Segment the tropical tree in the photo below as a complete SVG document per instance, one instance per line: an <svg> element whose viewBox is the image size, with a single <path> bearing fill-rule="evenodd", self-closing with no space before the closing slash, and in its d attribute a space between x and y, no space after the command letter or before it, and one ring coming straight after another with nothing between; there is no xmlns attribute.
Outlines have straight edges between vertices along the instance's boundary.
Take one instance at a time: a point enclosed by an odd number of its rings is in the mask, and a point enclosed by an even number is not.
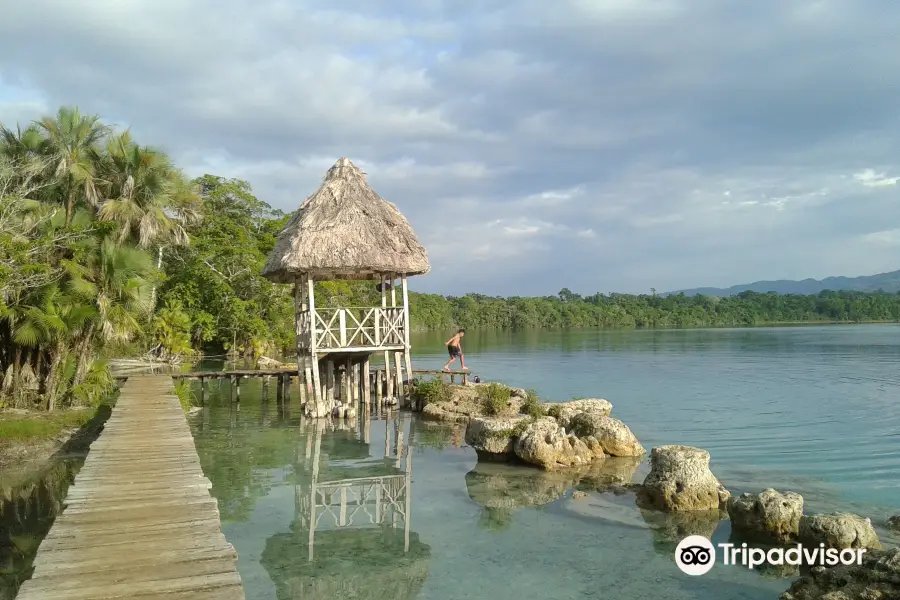
<svg viewBox="0 0 900 600"><path fill-rule="evenodd" d="M80 199L89 206L97 206L101 198L97 184L96 171L99 160L98 145L110 131L109 127L101 123L99 117L95 115L83 116L77 108L62 107L55 117L46 117L35 123L37 130L44 136L40 151L47 159L65 207L65 225L70 225Z"/></svg>

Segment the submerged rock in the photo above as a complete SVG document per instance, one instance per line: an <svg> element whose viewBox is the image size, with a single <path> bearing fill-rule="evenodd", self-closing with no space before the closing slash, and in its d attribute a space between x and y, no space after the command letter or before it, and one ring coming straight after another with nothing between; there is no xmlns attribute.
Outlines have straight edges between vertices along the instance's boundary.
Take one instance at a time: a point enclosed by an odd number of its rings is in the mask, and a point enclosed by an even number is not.
<svg viewBox="0 0 900 600"><path fill-rule="evenodd" d="M602 416L610 416L613 405L605 399L581 399L563 403L551 403L542 405L548 410L548 415L555 418L559 425L568 430L570 427L572 418L579 414L584 413L596 414Z"/></svg>
<svg viewBox="0 0 900 600"><path fill-rule="evenodd" d="M568 430L580 437L587 437L591 436L597 439L604 452L610 456L623 457L631 457L644 455L646 451L628 427L623 422L597 412L582 412L573 416L569 422Z"/></svg>
<svg viewBox="0 0 900 600"><path fill-rule="evenodd" d="M580 470L579 488L588 491L615 491L632 485L634 475L642 461L642 457L611 457L601 460L597 460Z"/></svg>
<svg viewBox="0 0 900 600"><path fill-rule="evenodd" d="M523 461L540 466L548 470L558 468L589 464L596 458L604 456L600 447L595 439L583 440L572 434L568 434L552 417L543 417L529 424L515 442L514 453Z"/></svg>
<svg viewBox="0 0 900 600"><path fill-rule="evenodd" d="M709 469L710 454L705 450L688 446L668 445L653 448L650 455L651 469L638 493L638 501L642 508L664 511L700 511L724 509L730 494L712 473Z"/></svg>
<svg viewBox="0 0 900 600"><path fill-rule="evenodd" d="M490 509L514 509L544 505L563 497L576 483L578 476L567 471L550 472L496 463L480 463L465 476L467 490L470 498L481 506Z"/></svg>
<svg viewBox="0 0 900 600"><path fill-rule="evenodd" d="M795 492L780 493L771 487L758 494L747 493L728 499L727 508L734 530L755 541L784 544L797 538L799 528L799 523L803 513L803 497Z"/></svg>
<svg viewBox="0 0 900 600"><path fill-rule="evenodd" d="M654 510L640 509L640 515L646 523L654 532L654 541L659 542L676 544L686 537L693 535L699 535L711 539L724 514L719 509L707 510L698 510L678 512L663 512Z"/></svg>
<svg viewBox="0 0 900 600"><path fill-rule="evenodd" d="M521 426L528 418L527 416L497 418L489 417L475 417L470 420L465 432L465 442L476 450L479 458L494 459L508 459L513 455L516 436Z"/></svg>
<svg viewBox="0 0 900 600"><path fill-rule="evenodd" d="M787 591L780 596L780 600L895 600L900 598L900 549L895 548L887 551L870 551L863 554L861 565L840 566L823 569L813 569L811 573L794 582Z"/></svg>
<svg viewBox="0 0 900 600"><path fill-rule="evenodd" d="M888 528L896 532L900 532L900 515L896 515L898 516L893 516L889 518L887 522Z"/></svg>
<svg viewBox="0 0 900 600"><path fill-rule="evenodd" d="M848 513L833 513L825 515L802 516L799 521L798 539L803 544L809 546L816 546L823 542L826 547L843 549L858 548L867 548L880 549L881 545L877 535L869 519Z"/></svg>

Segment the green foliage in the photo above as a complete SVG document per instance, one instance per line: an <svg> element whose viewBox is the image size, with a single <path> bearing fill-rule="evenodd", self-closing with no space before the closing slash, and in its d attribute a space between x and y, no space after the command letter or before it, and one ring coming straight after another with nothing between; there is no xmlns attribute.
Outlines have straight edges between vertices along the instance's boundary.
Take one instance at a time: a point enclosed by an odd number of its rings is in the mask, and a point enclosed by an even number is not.
<svg viewBox="0 0 900 600"><path fill-rule="evenodd" d="M541 405L540 399L536 391L532 389L526 390L526 398L521 408L521 413L531 416L533 418L538 418L546 415L547 414L545 410Z"/></svg>
<svg viewBox="0 0 900 600"><path fill-rule="evenodd" d="M479 386L478 393L478 399L486 415L496 415L507 408L511 395L511 389L499 383L491 383L483 386Z"/></svg>
<svg viewBox="0 0 900 600"><path fill-rule="evenodd" d="M72 387L72 395L76 403L88 406L96 407L109 400L115 389L115 381L110 372L106 361L100 360L93 360L83 381Z"/></svg>
<svg viewBox="0 0 900 600"><path fill-rule="evenodd" d="M0 440L21 442L26 441L47 439L55 437L66 429L80 428L90 421L94 415L92 410L77 409L73 410L60 411L51 415L42 414L28 415L0 415Z"/></svg>
<svg viewBox="0 0 900 600"><path fill-rule="evenodd" d="M602 294L580 296L564 289L557 296L504 298L473 294L457 297L446 297L430 294L410 293L411 319L414 328L426 330L466 326L474 329L579 328L660 328L725 327L836 322L892 322L900 320L900 293L824 291L814 295L788 295L748 292L725 298L707 296Z"/></svg>
<svg viewBox="0 0 900 600"><path fill-rule="evenodd" d="M165 300L164 305L156 314L152 321L151 330L154 341L160 354L167 357L175 357L194 352L191 343L191 329L192 325L190 317L182 308L181 302L172 298Z"/></svg>
<svg viewBox="0 0 900 600"><path fill-rule="evenodd" d="M193 405L193 396L192 387L189 381L184 379L180 379L174 382L174 391L182 407L185 412L189 411Z"/></svg>
<svg viewBox="0 0 900 600"><path fill-rule="evenodd" d="M423 407L429 404L448 401L450 398L450 387L440 376L429 379L419 378L413 379L412 394L417 401L421 401Z"/></svg>

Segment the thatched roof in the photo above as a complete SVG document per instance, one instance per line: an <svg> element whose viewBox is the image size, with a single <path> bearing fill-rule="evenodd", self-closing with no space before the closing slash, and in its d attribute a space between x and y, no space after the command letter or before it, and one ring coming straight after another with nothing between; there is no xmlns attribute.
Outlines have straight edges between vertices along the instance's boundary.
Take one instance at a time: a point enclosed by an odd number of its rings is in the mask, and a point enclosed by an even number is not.
<svg viewBox="0 0 900 600"><path fill-rule="evenodd" d="M363 172L347 158L341 158L329 170L320 188L306 199L283 230L262 271L263 276L275 282L290 283L301 273L308 273L316 279L380 279L381 275L392 273L410 275L424 274L430 271L427 254L407 221L394 204L386 201L370 188Z"/></svg>

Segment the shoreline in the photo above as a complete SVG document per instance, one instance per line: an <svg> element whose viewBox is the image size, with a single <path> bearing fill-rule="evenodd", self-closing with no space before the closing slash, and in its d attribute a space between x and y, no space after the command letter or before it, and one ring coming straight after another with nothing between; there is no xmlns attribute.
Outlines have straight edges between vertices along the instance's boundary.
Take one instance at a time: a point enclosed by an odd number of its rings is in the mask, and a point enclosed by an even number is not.
<svg viewBox="0 0 900 600"><path fill-rule="evenodd" d="M105 420L104 405L98 407L87 407L57 411L50 413L34 411L10 410L0 411L0 488L10 488L18 486L37 476L52 463L57 456L64 456L71 452L77 452L80 444L98 432Z"/></svg>

